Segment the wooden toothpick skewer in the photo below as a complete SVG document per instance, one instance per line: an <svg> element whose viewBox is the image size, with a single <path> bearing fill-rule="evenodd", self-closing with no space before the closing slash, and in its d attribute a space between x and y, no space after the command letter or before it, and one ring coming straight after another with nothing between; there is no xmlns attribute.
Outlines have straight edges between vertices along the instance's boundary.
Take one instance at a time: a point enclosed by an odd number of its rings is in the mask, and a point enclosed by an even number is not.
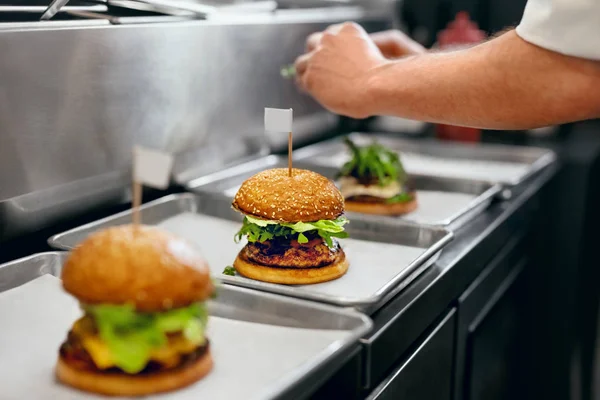
<svg viewBox="0 0 600 400"><path fill-rule="evenodd" d="M142 190L142 186L139 182L135 181L133 183L133 223L135 226L139 226L141 222L141 218L139 209L141 204Z"/></svg>
<svg viewBox="0 0 600 400"><path fill-rule="evenodd" d="M292 177L292 132L290 131L288 135L288 169L289 177Z"/></svg>
<svg viewBox="0 0 600 400"><path fill-rule="evenodd" d="M132 217L134 226L137 227L141 224L141 218L139 209L141 205L142 197L142 186L140 182L136 178L136 172L135 168L136 162L136 154L134 150L133 159L133 164L132 187Z"/></svg>

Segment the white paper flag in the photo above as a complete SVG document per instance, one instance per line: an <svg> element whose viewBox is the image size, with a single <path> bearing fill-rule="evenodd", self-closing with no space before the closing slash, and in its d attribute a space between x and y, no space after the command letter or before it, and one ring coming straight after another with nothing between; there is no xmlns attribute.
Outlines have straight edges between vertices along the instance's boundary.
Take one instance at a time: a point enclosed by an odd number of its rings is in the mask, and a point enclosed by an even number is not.
<svg viewBox="0 0 600 400"><path fill-rule="evenodd" d="M134 149L134 178L138 183L159 189L165 189L168 187L173 163L173 159L172 155L158 151L144 148L137 146Z"/></svg>
<svg viewBox="0 0 600 400"><path fill-rule="evenodd" d="M283 109L265 108L264 118L265 130L271 132L292 132L292 127L293 113L292 109Z"/></svg>

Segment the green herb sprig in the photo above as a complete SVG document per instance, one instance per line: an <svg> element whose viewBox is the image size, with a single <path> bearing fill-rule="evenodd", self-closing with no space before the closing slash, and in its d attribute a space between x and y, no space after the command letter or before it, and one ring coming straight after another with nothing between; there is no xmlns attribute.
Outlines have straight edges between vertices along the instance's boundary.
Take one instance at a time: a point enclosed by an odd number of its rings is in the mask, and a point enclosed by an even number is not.
<svg viewBox="0 0 600 400"><path fill-rule="evenodd" d="M400 159L398 153L376 142L364 147L359 147L347 137L343 141L348 147L351 153L351 159L343 165L339 172L338 177L345 176L351 176L359 180L376 181L381 186L385 186L394 181L404 184L407 178L407 176Z"/></svg>
<svg viewBox="0 0 600 400"><path fill-rule="evenodd" d="M281 67L280 72L281 76L284 78L289 79L294 78L296 74L296 70L294 65L292 64Z"/></svg>
<svg viewBox="0 0 600 400"><path fill-rule="evenodd" d="M231 266L226 266L223 271L222 274L230 276L235 276L235 272L236 272L235 268Z"/></svg>

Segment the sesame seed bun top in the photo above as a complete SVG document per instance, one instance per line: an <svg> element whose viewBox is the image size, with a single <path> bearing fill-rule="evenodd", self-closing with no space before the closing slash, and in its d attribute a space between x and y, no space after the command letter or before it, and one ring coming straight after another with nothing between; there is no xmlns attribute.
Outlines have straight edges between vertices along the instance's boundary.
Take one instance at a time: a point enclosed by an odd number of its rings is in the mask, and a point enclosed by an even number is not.
<svg viewBox="0 0 600 400"><path fill-rule="evenodd" d="M331 180L315 172L302 169L293 169L291 178L287 168L275 168L259 172L245 181L237 192L233 201L233 207L244 214L265 219L289 223L302 222L312 222L320 220L331 220L335 219L344 213L344 199L339 190Z"/></svg>
<svg viewBox="0 0 600 400"><path fill-rule="evenodd" d="M70 253L62 271L62 280L64 289L85 304L133 304L139 312L156 312L185 306L207 299L214 291L207 263L189 243L157 227L145 226L122 225L101 230L90 235Z"/></svg>

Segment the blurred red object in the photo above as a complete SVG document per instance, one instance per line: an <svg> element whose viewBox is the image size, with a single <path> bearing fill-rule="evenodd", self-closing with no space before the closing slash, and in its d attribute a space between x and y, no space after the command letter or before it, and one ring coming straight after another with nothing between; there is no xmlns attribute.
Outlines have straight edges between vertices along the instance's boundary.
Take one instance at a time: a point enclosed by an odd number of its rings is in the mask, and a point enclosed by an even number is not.
<svg viewBox="0 0 600 400"><path fill-rule="evenodd" d="M450 50L465 47L469 47L482 42L486 39L486 34L478 28L477 24L471 21L467 12L458 12L454 20L448 24L446 29L438 33L437 38L438 45L440 49ZM440 124L436 126L436 134L439 139L446 140L473 142L477 142L481 140L481 130L479 129L465 127L444 125Z"/></svg>

